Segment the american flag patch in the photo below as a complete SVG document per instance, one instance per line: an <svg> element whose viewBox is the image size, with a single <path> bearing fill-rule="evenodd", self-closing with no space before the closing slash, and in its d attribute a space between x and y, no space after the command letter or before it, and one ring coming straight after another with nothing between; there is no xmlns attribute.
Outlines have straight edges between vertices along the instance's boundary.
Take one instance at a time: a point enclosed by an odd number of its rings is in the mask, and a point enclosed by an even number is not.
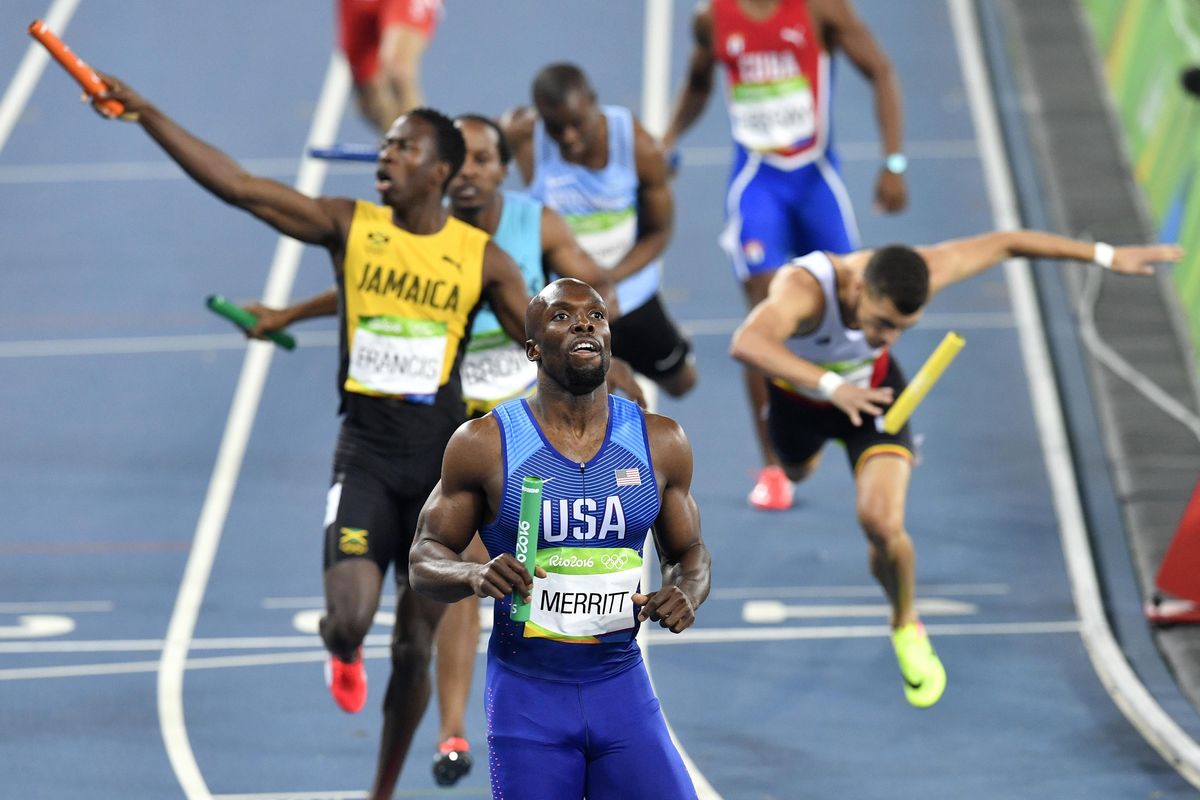
<svg viewBox="0 0 1200 800"><path fill-rule="evenodd" d="M641 484L639 469L635 467L626 469L615 469L616 486L640 486Z"/></svg>

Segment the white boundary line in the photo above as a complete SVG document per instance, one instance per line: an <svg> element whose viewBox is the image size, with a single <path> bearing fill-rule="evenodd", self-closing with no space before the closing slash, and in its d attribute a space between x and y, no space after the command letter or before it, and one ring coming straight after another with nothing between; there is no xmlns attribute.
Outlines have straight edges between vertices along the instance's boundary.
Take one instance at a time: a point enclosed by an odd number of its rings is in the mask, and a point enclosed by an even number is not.
<svg viewBox="0 0 1200 800"><path fill-rule="evenodd" d="M3 150L12 131L24 110L50 58L47 50L34 40L29 45L13 78L0 101L0 152ZM81 0L54 0L43 19L48 27L58 35L62 36Z"/></svg>
<svg viewBox="0 0 1200 800"><path fill-rule="evenodd" d="M882 622L878 624L839 625L760 626L749 625L720 628L692 628L680 636L646 626L638 645L711 645L771 642L882 638L889 634L891 628ZM190 650L227 651L257 650L266 652L201 656L190 655L185 662L186 670L257 667L323 661L328 655L317 636L282 636L238 639L200 639L192 641ZM1080 622L1076 620L1044 620L1040 621L929 623L928 630L939 637L1019 635L1079 634ZM160 661L132 661L53 665L0 669L0 682L156 672ZM164 646L163 639L0 643L0 654L30 654L69 653L80 654L157 652ZM390 634L377 633L365 639L364 658L381 660L390 657ZM478 654L486 654L487 639L481 639ZM882 621L887 614L878 614Z"/></svg>
<svg viewBox="0 0 1200 800"><path fill-rule="evenodd" d="M669 94L673 15L672 0L647 0L645 8L641 121L650 134L659 138L665 131L669 122ZM722 800L721 796L710 784L690 757L667 720L664 710L663 715L670 735L692 780L699 800ZM649 632L644 625L638 634L638 642L652 687L653 683L648 656ZM647 381L639 380L651 411L657 408L657 387ZM642 586L650 586L649 559L643 561Z"/></svg>
<svg viewBox="0 0 1200 800"><path fill-rule="evenodd" d="M1051 486L1075 603L1081 619L1081 636L1098 677L1116 705L1153 748L1189 782L1200 788L1200 748L1162 709L1137 678L1112 636L1102 605L1059 400L1028 262L1016 259L1004 265L1017 318L1022 355L1029 378L1029 386L1042 446L1047 476ZM947 0L976 132L979 139L988 193L997 227L1003 230L1017 229L1020 221L981 46L973 0Z"/></svg>
<svg viewBox="0 0 1200 800"><path fill-rule="evenodd" d="M210 800L211 795L196 762L187 734L183 705L183 677L188 665L188 651L194 630L275 347L265 342L252 342L248 348L178 594L166 636L160 663L157 689L158 711L163 739L172 768L188 800ZM335 53L329 64L305 148L319 142L332 141L336 136L350 89L349 70L343 58ZM264 302L269 305L285 305L290 293L304 245L295 239L280 236L264 289ZM307 194L316 195L325 180L326 164L321 160L304 158L294 187Z"/></svg>
<svg viewBox="0 0 1200 800"><path fill-rule="evenodd" d="M189 334L121 337L86 337L61 339L0 341L0 359L85 356L100 355L130 355L197 352L245 349L248 340L240 333L225 334ZM969 312L965 313L932 313L922 316L921 329L925 331L1007 329L1015 326L1014 316L1007 312ZM730 336L744 320L740 318L708 318L704 319L679 320L679 324L689 336ZM331 330L312 330L300 333L300 346L308 348L337 346L338 332Z"/></svg>

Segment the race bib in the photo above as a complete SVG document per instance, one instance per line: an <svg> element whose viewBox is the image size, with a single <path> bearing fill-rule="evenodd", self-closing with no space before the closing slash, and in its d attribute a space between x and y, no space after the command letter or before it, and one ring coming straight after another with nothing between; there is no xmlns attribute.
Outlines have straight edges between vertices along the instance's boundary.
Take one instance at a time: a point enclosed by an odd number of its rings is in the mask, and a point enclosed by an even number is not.
<svg viewBox="0 0 1200 800"><path fill-rule="evenodd" d="M748 149L758 151L772 151L790 147L810 139L816 134L815 100L809 81L804 76L797 76L780 82L764 84L745 84L734 87L730 104L730 114L733 138Z"/></svg>
<svg viewBox="0 0 1200 800"><path fill-rule="evenodd" d="M635 210L631 208L620 211L608 211L585 214L568 215L567 220L578 243L597 264L607 269L612 269L632 249L637 237L637 223Z"/></svg>
<svg viewBox="0 0 1200 800"><path fill-rule="evenodd" d="M360 317L354 336L349 361L347 388L381 395L434 396L440 386L447 340L447 323L439 321L415 320L392 316Z"/></svg>
<svg viewBox="0 0 1200 800"><path fill-rule="evenodd" d="M461 367L463 395L467 401L487 404L523 395L534 386L537 379L537 364L528 360L523 346L515 342L502 331L473 335Z"/></svg>
<svg viewBox="0 0 1200 800"><path fill-rule="evenodd" d="M547 578L534 578L533 604L524 635L571 641L588 641L599 635L632 629L634 625L632 595L638 588L642 570L642 557L630 548L549 548L538 550L535 563L547 572Z"/></svg>

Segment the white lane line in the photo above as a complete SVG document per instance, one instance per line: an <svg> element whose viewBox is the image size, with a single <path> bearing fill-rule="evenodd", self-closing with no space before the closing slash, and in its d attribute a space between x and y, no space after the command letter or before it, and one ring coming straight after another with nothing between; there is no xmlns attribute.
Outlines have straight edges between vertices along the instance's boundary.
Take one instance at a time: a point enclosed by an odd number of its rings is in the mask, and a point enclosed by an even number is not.
<svg viewBox="0 0 1200 800"><path fill-rule="evenodd" d="M650 639L654 646L672 644L704 644L766 642L771 641L854 639L865 638L885 638L891 635L892 630L889 624L854 626L814 626L758 628L741 627L733 628L692 628L678 636L660 631L651 632ZM929 633L940 637L955 636L1028 635L1079 633L1081 623L1073 619L1059 621L999 623L963 623L959 624L929 623L925 626Z"/></svg>
<svg viewBox="0 0 1200 800"><path fill-rule="evenodd" d="M158 709L164 743L174 772L188 800L208 800L212 797L196 762L187 733L183 704L183 680L190 643L208 582L274 350L274 345L255 341L249 345L198 523L164 644L157 687ZM334 140L345 108L350 87L349 71L344 59L336 52L330 60L304 151L317 142ZM287 303L304 245L295 239L280 237L269 272L263 295L265 304L277 306ZM327 171L326 161L304 158L294 188L309 195L318 195Z"/></svg>
<svg viewBox="0 0 1200 800"><path fill-rule="evenodd" d="M77 613L108 612L114 610L114 604L110 601L48 601L44 602L14 602L0 603L0 614L47 613Z"/></svg>
<svg viewBox="0 0 1200 800"><path fill-rule="evenodd" d="M164 159L149 161L99 162L0 166L0 185L50 184L67 183L74 184L94 182L129 182L175 180L191 180L173 161ZM266 177L289 178L295 175L302 162L301 158L248 158L237 160L248 172ZM354 164L326 161L330 175L369 175L374 167L368 163ZM365 189L372 188L364 184Z"/></svg>
<svg viewBox="0 0 1200 800"><path fill-rule="evenodd" d="M0 358L31 358L112 355L128 355L237 350L245 349L249 342L245 336L236 333L183 335L0 341ZM966 330L1011 329L1016 323L1009 312L975 312L971 313L932 313L922 316L921 330ZM729 336L741 323L743 318L713 318L706 319L681 320L680 325L690 336ZM331 330L314 330L297 333L298 344L305 348L334 347L338 342L338 333Z"/></svg>
<svg viewBox="0 0 1200 800"><path fill-rule="evenodd" d="M0 166L0 185L186 180L186 175L170 160L34 164ZM934 140L909 142L906 147L910 160L957 160L978 158L979 152L973 140ZM239 158L239 162L251 173L273 177L294 176L300 159L283 157ZM732 152L730 147L693 146L681 148L684 167L728 166ZM843 162L878 161L880 157L878 142L847 142L836 145L839 155ZM374 166L366 163L330 162L329 169L330 175L369 175ZM641 120L651 133L658 133L655 115L644 100Z"/></svg>
<svg viewBox="0 0 1200 800"><path fill-rule="evenodd" d="M891 633L888 624L873 625L828 625L761 627L693 628L679 635L644 626L639 645L698 645L809 640L837 640L885 637ZM267 637L263 638L194 640L192 650L276 649L283 651L238 655L190 657L184 662L187 670L259 667L324 661L328 654L317 637ZM147 660L119 662L0 669L0 682L7 681L83 677L156 672L160 662ZM968 636L1078 634L1081 624L1074 620L998 623L927 623L928 632L942 636ZM50 650L39 647L40 643L26 643L26 647L0 646L0 653L89 652L154 652L163 645L163 641L154 639L104 642L78 642L79 649ZM382 660L390 658L390 633L369 635L365 641L364 658ZM487 642L482 636L477 653L486 654Z"/></svg>
<svg viewBox="0 0 1200 800"><path fill-rule="evenodd" d="M1081 636L1096 673L1117 706L1140 733L1187 781L1200 788L1200 746L1165 713L1134 673L1114 639L1103 608L1058 396L1028 262L1013 260L1005 265L1018 326L1021 348L1044 457L1047 477L1050 482L1075 603L1082 621ZM1020 218L979 39L978 24L972 0L947 0L976 132L979 139L987 188L997 228L1007 231L1019 227Z"/></svg>
<svg viewBox="0 0 1200 800"><path fill-rule="evenodd" d="M714 589L708 600L742 600L768 598L784 599L791 598L845 598L858 597L875 598L880 596L882 591L878 585L859 585L855 586L793 586L771 587L743 587ZM922 585L921 590L923 594L938 595L983 596L1006 595L1011 591L1009 585L1002 583L983 584L936 584Z"/></svg>
<svg viewBox="0 0 1200 800"><path fill-rule="evenodd" d="M35 41L30 42L13 78L0 101L0 152L3 150L12 131L24 110L49 60L49 56L44 47ZM57 34L62 36L81 0L54 0L43 18L49 28Z"/></svg>
<svg viewBox="0 0 1200 800"><path fill-rule="evenodd" d="M869 617L887 619L893 608L888 604L788 604L775 600L752 600L744 602L742 610L742 621L751 624L778 624L791 619L836 619ZM926 597L915 600L915 606L921 617L971 615L978 613L978 606L970 603L939 598Z"/></svg>
<svg viewBox="0 0 1200 800"><path fill-rule="evenodd" d="M245 350L249 342L246 336L236 333L222 334L62 339L0 342L0 358L28 358L107 355L129 355L211 351L216 350ZM303 346L328 346L336 344L336 331L303 335Z"/></svg>
<svg viewBox="0 0 1200 800"><path fill-rule="evenodd" d="M672 0L646 0L644 30L642 104L641 114L642 122L651 135L659 137L665 132L669 122L669 93L673 16ZM669 734L690 776L699 800L722 800L721 795L714 789L688 754L669 722L664 709L663 716ZM648 626L642 626L637 637L652 688L654 684L648 657ZM656 410L658 393L657 386L648 381L638 379L650 411ZM650 582L649 559L643 562L643 586L657 585Z"/></svg>

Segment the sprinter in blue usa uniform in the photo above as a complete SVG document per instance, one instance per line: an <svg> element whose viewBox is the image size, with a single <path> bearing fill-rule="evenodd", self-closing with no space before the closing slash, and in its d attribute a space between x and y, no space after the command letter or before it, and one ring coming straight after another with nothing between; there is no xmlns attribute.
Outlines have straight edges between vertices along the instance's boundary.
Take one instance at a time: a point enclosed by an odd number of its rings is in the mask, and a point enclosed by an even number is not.
<svg viewBox="0 0 1200 800"><path fill-rule="evenodd" d="M532 300L526 313L527 354L538 366L538 388L534 397L509 402L457 429L445 453L441 480L423 508L410 558L410 583L416 591L447 603L472 595L495 598L495 621L489 645L486 696L493 798L694 799L695 790L668 733L635 640L640 623L650 619L677 634L691 625L710 587L710 557L700 535L699 512L690 492L693 454L680 426L666 417L643 413L635 404L608 394L604 381L610 358L610 336L603 299L584 283L564 278L549 285ZM535 575L532 581L514 556L522 479L531 475L545 479ZM647 592L640 586L643 546L653 525L662 562L662 588ZM460 554L478 529L491 557L486 565L463 561ZM531 600L530 621L516 624L509 615L513 591Z"/></svg>

